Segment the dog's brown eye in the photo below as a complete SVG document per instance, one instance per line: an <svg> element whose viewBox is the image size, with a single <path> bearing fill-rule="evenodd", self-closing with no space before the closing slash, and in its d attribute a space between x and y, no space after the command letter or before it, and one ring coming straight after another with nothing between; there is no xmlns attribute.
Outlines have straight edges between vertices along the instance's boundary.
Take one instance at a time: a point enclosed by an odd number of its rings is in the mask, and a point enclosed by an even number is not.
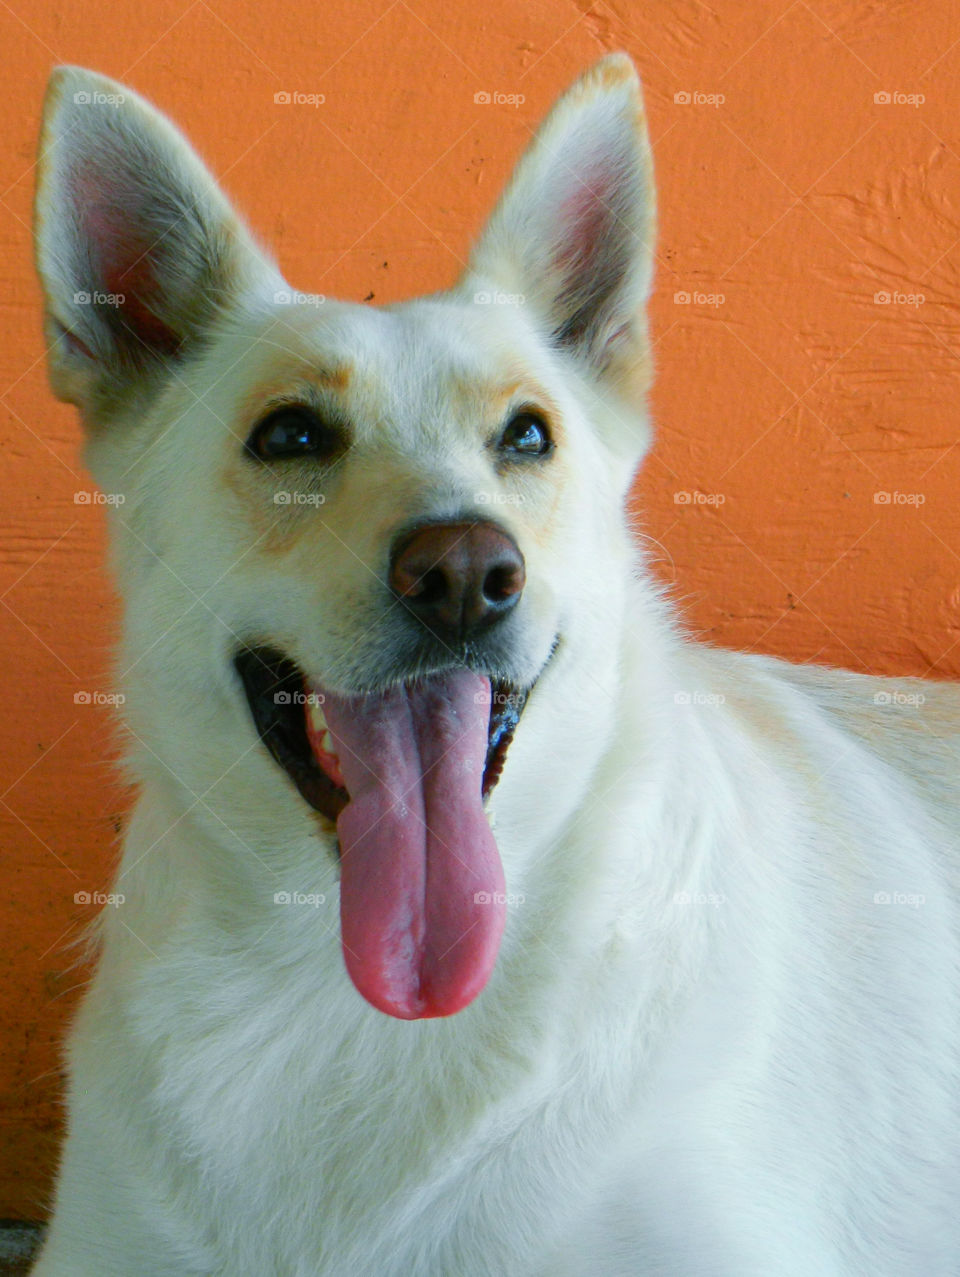
<svg viewBox="0 0 960 1277"><path fill-rule="evenodd" d="M276 409L255 426L246 444L247 452L261 461L306 456L327 456L337 450L341 442L338 433L305 407L293 406Z"/></svg>
<svg viewBox="0 0 960 1277"><path fill-rule="evenodd" d="M522 412L512 418L502 434L499 445L504 450L526 456L545 456L552 448L552 441L546 424L536 413Z"/></svg>

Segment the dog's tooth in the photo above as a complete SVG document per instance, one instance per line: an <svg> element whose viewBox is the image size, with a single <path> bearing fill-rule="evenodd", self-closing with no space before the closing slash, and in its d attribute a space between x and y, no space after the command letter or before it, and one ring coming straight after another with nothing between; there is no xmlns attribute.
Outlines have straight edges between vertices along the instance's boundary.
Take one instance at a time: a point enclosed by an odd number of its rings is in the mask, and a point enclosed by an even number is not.
<svg viewBox="0 0 960 1277"><path fill-rule="evenodd" d="M321 746L324 751L331 755L336 756L336 751L334 742L330 731L326 730L321 738Z"/></svg>
<svg viewBox="0 0 960 1277"><path fill-rule="evenodd" d="M307 706L307 714L310 727L318 735L326 731L327 727L322 705L315 700L310 700Z"/></svg>

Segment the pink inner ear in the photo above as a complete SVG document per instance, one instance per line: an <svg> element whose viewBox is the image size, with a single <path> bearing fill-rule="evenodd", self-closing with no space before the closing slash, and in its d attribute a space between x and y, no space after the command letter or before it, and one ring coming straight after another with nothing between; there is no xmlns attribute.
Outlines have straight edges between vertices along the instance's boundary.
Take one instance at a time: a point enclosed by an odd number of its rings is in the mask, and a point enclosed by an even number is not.
<svg viewBox="0 0 960 1277"><path fill-rule="evenodd" d="M89 247L89 256L94 275L91 290L124 299L116 302L116 311L135 346L140 345L165 356L175 353L180 344L180 337L156 313L161 294L154 255L160 245L162 231L151 240L145 234L136 208L123 209L123 198L128 195L99 182L96 168L72 175L70 190L83 235Z"/></svg>
<svg viewBox="0 0 960 1277"><path fill-rule="evenodd" d="M598 258L602 256L606 246L605 241L616 219L615 207L618 182L616 174L607 167L596 166L577 175L571 193L561 202L558 212L559 228L556 264L566 273L593 270Z"/></svg>

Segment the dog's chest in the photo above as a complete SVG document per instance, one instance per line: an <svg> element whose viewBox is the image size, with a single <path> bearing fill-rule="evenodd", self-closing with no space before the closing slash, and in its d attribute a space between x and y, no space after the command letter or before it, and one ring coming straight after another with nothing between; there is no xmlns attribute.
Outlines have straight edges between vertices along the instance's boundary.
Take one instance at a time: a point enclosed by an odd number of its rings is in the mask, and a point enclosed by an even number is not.
<svg viewBox="0 0 960 1277"><path fill-rule="evenodd" d="M479 1166L495 1147L506 1164L515 1160L508 1147L536 1098L508 1082L510 1065L493 1057L487 1047L462 1048L455 1064L437 1044L428 1021L417 1027L358 1012L356 992L321 976L313 990L301 974L283 976L250 966L195 981L186 1007L180 980L174 977L169 1009L172 1027L162 1042L152 1034L141 1046L152 1077L149 1100L168 1148L177 1149L171 1175L194 1183L198 1230L218 1233L229 1256L243 1256L244 1271L325 1274L387 1272L385 1256L408 1257L395 1272L427 1271L424 1250L457 1249L456 1233L470 1228ZM151 1021L156 1024L158 996L150 997ZM424 1216L429 1218L430 1240L426 1246ZM538 1210L532 1192L528 1210ZM488 1237L491 1254L500 1248Z"/></svg>

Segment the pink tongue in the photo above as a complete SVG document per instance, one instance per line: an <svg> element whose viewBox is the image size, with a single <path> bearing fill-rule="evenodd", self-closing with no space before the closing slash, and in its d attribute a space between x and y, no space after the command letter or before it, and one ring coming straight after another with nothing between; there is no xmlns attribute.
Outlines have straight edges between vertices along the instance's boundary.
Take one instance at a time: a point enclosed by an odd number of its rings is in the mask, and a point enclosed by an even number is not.
<svg viewBox="0 0 960 1277"><path fill-rule="evenodd" d="M333 736L350 799L337 821L341 852L341 931L346 967L359 992L380 1011L405 1019L450 1015L462 1009L483 989L494 965L505 920L504 879L499 855L482 804L482 780L488 740L490 681L461 669L432 677L416 686L368 696L342 697L323 690L325 719Z"/></svg>

